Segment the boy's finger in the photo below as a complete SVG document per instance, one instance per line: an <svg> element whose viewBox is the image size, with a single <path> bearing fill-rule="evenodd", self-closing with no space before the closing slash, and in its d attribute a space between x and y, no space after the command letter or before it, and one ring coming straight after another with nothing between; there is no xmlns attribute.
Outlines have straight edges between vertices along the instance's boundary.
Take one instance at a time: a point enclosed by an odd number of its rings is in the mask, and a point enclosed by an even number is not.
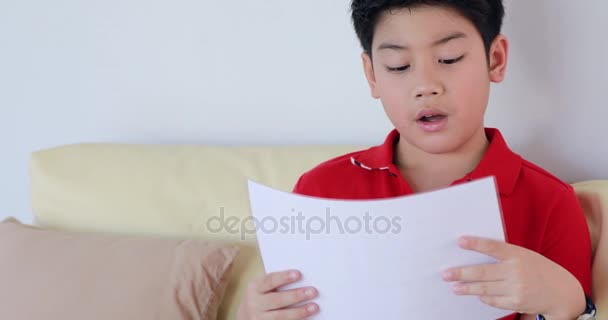
<svg viewBox="0 0 608 320"><path fill-rule="evenodd" d="M469 282L488 281L500 281L504 280L508 270L505 270L504 265L498 263L496 264L487 264L453 268L447 270L441 275L445 281L465 281Z"/></svg>
<svg viewBox="0 0 608 320"><path fill-rule="evenodd" d="M258 302L260 310L270 311L272 310L285 308L304 301L309 300L317 296L317 292L315 288L309 287L300 288L277 292L272 292L264 295Z"/></svg>
<svg viewBox="0 0 608 320"><path fill-rule="evenodd" d="M517 304L517 299L511 296L481 296L480 299L482 302L490 306L501 309L513 311L519 313L529 313L528 310L524 310L521 305Z"/></svg>
<svg viewBox="0 0 608 320"><path fill-rule="evenodd" d="M253 283L254 290L258 293L267 293L287 284L292 283L298 280L301 275L299 271L295 270L290 270L288 271L270 273L264 276L259 278L255 281Z"/></svg>
<svg viewBox="0 0 608 320"><path fill-rule="evenodd" d="M512 245L504 242L492 239L477 237L468 236L460 238L458 242L461 248L478 252L494 258L498 260L505 260L509 258L511 254L512 250Z"/></svg>
<svg viewBox="0 0 608 320"><path fill-rule="evenodd" d="M503 281L491 281L487 282L478 282L462 283L458 283L453 286L453 292L458 295L465 295L488 296L502 296L506 295L509 291L508 285Z"/></svg>
<svg viewBox="0 0 608 320"><path fill-rule="evenodd" d="M317 313L319 309L318 305L314 303L310 303L303 306L293 308L277 310L265 313L260 319L267 320L298 320L305 319Z"/></svg>

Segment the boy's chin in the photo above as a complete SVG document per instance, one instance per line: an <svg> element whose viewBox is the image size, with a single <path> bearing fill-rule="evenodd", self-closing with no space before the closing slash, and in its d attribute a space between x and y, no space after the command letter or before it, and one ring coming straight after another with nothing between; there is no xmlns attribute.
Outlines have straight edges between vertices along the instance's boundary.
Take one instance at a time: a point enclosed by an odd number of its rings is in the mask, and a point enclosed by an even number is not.
<svg viewBox="0 0 608 320"><path fill-rule="evenodd" d="M442 144L424 145L423 145L419 147L421 150L428 154L436 155L440 155L453 153L457 151L458 150L457 146L447 143Z"/></svg>
<svg viewBox="0 0 608 320"><path fill-rule="evenodd" d="M467 149L473 146L471 144L478 142L481 143L485 141L485 139L476 139L476 132L470 132L466 130L458 130L454 128L446 128L439 132L430 133L424 132L418 128L407 128L415 130L404 131L400 131L402 138L415 148L429 155L446 155L460 152L463 148ZM480 134L485 135L482 127ZM474 146L472 150L478 150ZM405 136L402 132L406 132Z"/></svg>
<svg viewBox="0 0 608 320"><path fill-rule="evenodd" d="M453 136L445 134L437 134L439 135L416 137L409 141L414 146L425 153L435 155L450 154L458 151L458 149L463 145L456 140Z"/></svg>

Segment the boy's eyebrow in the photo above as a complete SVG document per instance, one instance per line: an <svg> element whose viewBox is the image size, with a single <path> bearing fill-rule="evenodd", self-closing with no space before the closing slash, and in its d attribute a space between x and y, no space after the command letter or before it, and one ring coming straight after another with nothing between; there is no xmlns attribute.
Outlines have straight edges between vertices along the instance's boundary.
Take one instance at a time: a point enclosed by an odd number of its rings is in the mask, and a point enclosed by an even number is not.
<svg viewBox="0 0 608 320"><path fill-rule="evenodd" d="M452 40L461 38L465 38L468 36L467 35L461 32L456 32L433 42L432 45L434 47L439 45L444 44ZM382 50L389 49L399 51L409 50L409 47L391 43L382 43L378 48L377 50Z"/></svg>

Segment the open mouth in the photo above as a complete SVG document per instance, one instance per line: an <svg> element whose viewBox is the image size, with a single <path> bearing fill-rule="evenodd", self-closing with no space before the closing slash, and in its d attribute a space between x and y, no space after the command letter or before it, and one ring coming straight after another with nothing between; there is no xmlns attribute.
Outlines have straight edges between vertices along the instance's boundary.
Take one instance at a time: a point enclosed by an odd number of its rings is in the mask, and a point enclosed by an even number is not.
<svg viewBox="0 0 608 320"><path fill-rule="evenodd" d="M427 123L431 123L435 122L440 121L446 118L446 116L445 115L437 114L430 114L432 115L427 115L422 117L418 119L418 121Z"/></svg>

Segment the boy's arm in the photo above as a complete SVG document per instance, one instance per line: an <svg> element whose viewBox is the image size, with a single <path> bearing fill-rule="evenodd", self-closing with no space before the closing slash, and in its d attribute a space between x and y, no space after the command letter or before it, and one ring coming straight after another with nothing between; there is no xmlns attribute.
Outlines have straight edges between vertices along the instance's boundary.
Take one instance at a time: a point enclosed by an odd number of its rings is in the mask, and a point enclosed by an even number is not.
<svg viewBox="0 0 608 320"><path fill-rule="evenodd" d="M540 253L544 256L568 270L580 283L586 295L591 296L591 273L592 255L591 242L588 225L583 211L581 206L572 187L568 186L557 199L553 207L544 232L541 249ZM536 318L532 317L522 319L526 320Z"/></svg>
<svg viewBox="0 0 608 320"><path fill-rule="evenodd" d="M592 261L591 252L592 252L590 236L588 227L583 210L579 203L573 188L569 186L558 198L553 207L545 229L543 233L543 238L540 253L551 260L563 267L571 273L578 279L587 295L591 295L591 265Z"/></svg>

